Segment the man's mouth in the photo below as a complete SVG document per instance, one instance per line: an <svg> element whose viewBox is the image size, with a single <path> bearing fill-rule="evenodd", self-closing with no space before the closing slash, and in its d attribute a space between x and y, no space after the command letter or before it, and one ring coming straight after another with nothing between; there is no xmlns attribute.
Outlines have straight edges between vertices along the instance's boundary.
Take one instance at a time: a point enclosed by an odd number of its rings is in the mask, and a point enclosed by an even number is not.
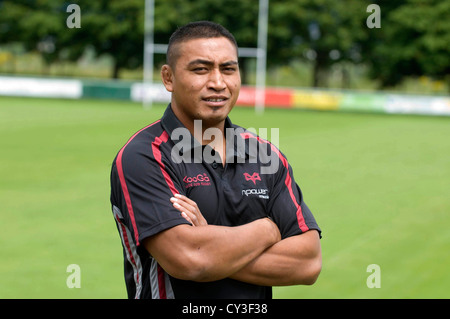
<svg viewBox="0 0 450 319"><path fill-rule="evenodd" d="M211 107L222 107L227 103L228 97L224 96L208 96L201 99L206 102L206 104L210 106Z"/></svg>
<svg viewBox="0 0 450 319"><path fill-rule="evenodd" d="M210 102L221 102L227 100L224 98L210 98L208 99L204 99L205 101Z"/></svg>

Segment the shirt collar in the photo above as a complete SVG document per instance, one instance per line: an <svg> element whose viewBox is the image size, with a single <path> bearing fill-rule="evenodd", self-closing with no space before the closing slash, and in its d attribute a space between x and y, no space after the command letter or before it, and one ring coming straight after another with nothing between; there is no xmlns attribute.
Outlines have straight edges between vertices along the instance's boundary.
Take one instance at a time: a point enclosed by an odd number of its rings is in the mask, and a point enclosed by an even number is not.
<svg viewBox="0 0 450 319"><path fill-rule="evenodd" d="M233 156L234 157L243 159L247 159L249 155L248 146L245 140L240 133L245 130L233 124L228 116L225 120L225 134L232 129L236 138L233 138L233 141L227 138L227 161L231 160ZM176 129L181 128L187 129L175 115L172 109L171 104L169 104L164 113L161 119L161 124L164 130L168 133L171 140L176 144L179 140L172 140L172 135ZM183 151L189 151L193 150L198 147L202 148L203 147L189 132L190 139L190 143L183 144ZM230 149L233 150L232 154L228 154ZM178 134L176 134L175 138L179 138Z"/></svg>

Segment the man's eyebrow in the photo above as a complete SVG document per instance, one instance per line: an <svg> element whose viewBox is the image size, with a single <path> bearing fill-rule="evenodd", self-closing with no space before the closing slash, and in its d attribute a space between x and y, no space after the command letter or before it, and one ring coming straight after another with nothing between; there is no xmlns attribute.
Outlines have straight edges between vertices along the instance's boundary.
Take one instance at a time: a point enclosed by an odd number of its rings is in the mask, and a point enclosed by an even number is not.
<svg viewBox="0 0 450 319"><path fill-rule="evenodd" d="M209 65L213 65L214 63L212 61L200 59L195 59L197 60L190 61L188 65L190 65L188 66L200 64Z"/></svg>
<svg viewBox="0 0 450 319"><path fill-rule="evenodd" d="M200 59L196 59L188 63L189 66L201 64L206 65L210 65L208 66L214 65L214 62L207 60ZM231 60L226 62L225 62L219 65L222 67L224 67L232 65L238 65L238 62L236 61Z"/></svg>
<svg viewBox="0 0 450 319"><path fill-rule="evenodd" d="M238 65L238 62L236 61L231 60L223 63L219 65L223 67L234 65Z"/></svg>

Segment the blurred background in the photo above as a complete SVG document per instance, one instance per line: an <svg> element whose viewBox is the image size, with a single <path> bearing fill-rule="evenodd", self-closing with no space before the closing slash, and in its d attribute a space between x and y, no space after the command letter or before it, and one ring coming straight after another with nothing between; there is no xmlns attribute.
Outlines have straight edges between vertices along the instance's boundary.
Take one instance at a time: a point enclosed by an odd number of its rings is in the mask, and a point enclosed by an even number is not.
<svg viewBox="0 0 450 319"><path fill-rule="evenodd" d="M324 267L319 281L312 287L275 288L275 298L449 298L450 200L448 194L450 175L450 0L433 0L269 0L268 6L267 54L265 112L255 118L255 86L257 82L257 59L241 56L239 61L243 85L237 107L232 112L232 120L243 127L280 127L280 146L294 168L295 176L323 231ZM159 69L166 59L164 54L154 54L152 95L155 103L151 109L143 108L145 0L96 0L0 0L0 197L3 231L0 235L0 298L125 298L121 247L109 205L109 169L114 156L133 133L161 116L169 98L159 82ZM231 30L241 48L257 48L259 0L154 0L154 43L165 44L176 27L195 20L212 20ZM374 264L381 268L381 288L371 288L366 280L370 274L367 267ZM81 287L69 287L70 264L80 265ZM72 4L78 4L79 18L75 14Z"/></svg>
<svg viewBox="0 0 450 319"><path fill-rule="evenodd" d="M449 1L426 1L412 0L382 1L270 0L268 22L267 85L376 90L380 89L403 92L448 94L450 88L449 63L450 23L447 18L450 10ZM92 78L98 79L142 80L145 0L113 1L1 0L0 5L0 70L2 74ZM166 44L171 34L177 27L194 20L211 20L224 25L234 34L240 47L257 47L258 1L218 0L187 1L173 0L160 1L155 0L154 42ZM255 59L245 58L240 61L244 84L255 84ZM79 5L81 12L81 28L68 28L66 22L73 11L65 12L71 3ZM367 21L372 12L366 12L369 4L378 4L380 8L380 27L369 28ZM164 55L155 55L155 69L159 74L159 68L164 62Z"/></svg>

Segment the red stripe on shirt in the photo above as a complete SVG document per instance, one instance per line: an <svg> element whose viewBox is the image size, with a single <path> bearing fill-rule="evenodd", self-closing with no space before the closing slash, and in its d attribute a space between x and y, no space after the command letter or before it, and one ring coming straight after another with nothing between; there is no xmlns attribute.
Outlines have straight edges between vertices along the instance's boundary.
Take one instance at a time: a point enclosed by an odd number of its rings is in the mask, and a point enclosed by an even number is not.
<svg viewBox="0 0 450 319"><path fill-rule="evenodd" d="M170 176L167 172L164 164L162 161L161 152L159 148L162 143L166 143L168 139L169 135L165 130L161 135L162 136L157 137L153 143L152 141L152 148L153 154L160 167L162 173L168 186L173 194L174 195L179 193L175 187L175 186Z"/></svg>
<svg viewBox="0 0 450 319"><path fill-rule="evenodd" d="M116 161L117 169L122 189L123 194L125 199L128 211L132 225L136 243L137 247L139 244L139 239L133 208L130 197L125 178L123 170L122 159L123 152L126 147L139 133L155 124L161 120L159 120L143 128L134 134L122 148L119 152Z"/></svg>
<svg viewBox="0 0 450 319"><path fill-rule="evenodd" d="M157 266L158 280L158 285L160 297L160 299L167 299L166 289L165 280L165 272L163 268L158 264Z"/></svg>
<svg viewBox="0 0 450 319"><path fill-rule="evenodd" d="M121 222L119 217L116 215L115 214L115 218L118 224L121 228L121 232L123 237L123 241L126 247L130 261L132 264L134 266L132 267L137 269L137 264L134 258L133 252L130 246L130 242L127 235L127 230L123 223ZM136 271L136 284L138 284L140 280L138 271Z"/></svg>
<svg viewBox="0 0 450 319"><path fill-rule="evenodd" d="M303 232L309 231L309 227L307 226L303 216L301 206L298 204L292 189L292 180L289 172L288 161L280 152L275 146L268 141L261 138L250 133L241 133L241 137L245 139L251 138L255 138L261 143L266 143L271 146L271 150L277 154L281 161L283 165L286 169L287 173L285 180L285 184L287 187L291 198L296 208L296 214L299 227Z"/></svg>

